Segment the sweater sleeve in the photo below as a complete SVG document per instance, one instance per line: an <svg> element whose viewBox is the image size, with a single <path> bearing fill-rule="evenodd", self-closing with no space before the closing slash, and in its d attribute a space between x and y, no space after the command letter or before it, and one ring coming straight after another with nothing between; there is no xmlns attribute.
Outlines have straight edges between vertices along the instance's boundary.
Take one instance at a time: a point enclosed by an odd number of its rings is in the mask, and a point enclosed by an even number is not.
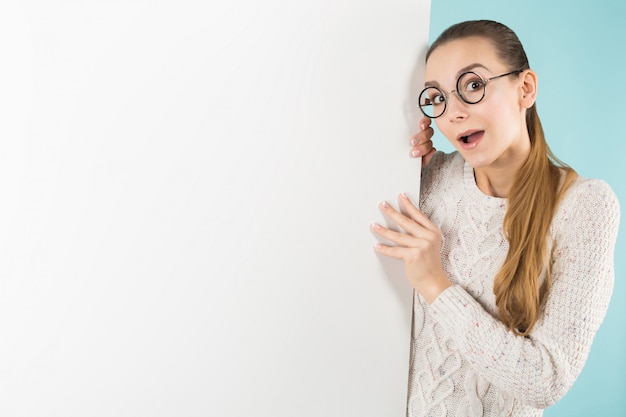
<svg viewBox="0 0 626 417"><path fill-rule="evenodd" d="M619 203L614 193L604 181L589 180L569 192L553 221L552 284L542 315L529 336L523 338L508 331L504 325L490 314L467 292L460 285L454 285L442 293L431 306L433 317L455 342L464 358L487 380L522 403L537 408L545 408L557 402L571 387L583 368L595 335L606 314L614 283L614 253L620 214Z"/></svg>

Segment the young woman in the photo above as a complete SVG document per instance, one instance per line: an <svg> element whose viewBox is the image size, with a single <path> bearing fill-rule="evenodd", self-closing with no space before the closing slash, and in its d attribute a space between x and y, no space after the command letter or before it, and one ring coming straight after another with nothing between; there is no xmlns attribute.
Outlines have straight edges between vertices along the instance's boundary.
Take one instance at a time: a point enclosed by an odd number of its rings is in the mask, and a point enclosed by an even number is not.
<svg viewBox="0 0 626 417"><path fill-rule="evenodd" d="M420 96L420 107L427 118L422 123L422 131L412 139L414 155L426 154L427 165L423 170L419 210L402 194L400 212L384 201L379 208L402 231L395 231L375 223L371 227L386 243L375 244L377 253L404 260L407 276L415 289L414 320L408 408L409 416L542 416L542 409L558 401L571 387L584 366L595 334L605 316L614 283L614 250L620 214L617 198L605 181L582 178L551 155L536 111L537 75L531 69L520 41L508 27L493 21L467 21L448 28L431 46L426 56L425 87ZM451 154L430 151L432 131L427 120L432 118L457 151Z"/></svg>

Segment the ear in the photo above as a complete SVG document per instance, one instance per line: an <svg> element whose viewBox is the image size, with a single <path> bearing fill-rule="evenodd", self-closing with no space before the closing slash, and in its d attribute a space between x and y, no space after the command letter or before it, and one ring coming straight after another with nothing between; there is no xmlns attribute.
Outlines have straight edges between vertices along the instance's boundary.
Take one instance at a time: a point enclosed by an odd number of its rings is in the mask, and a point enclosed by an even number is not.
<svg viewBox="0 0 626 417"><path fill-rule="evenodd" d="M535 72L531 70L525 70L521 75L520 102L520 106L527 109L533 106L536 100L537 92L537 76Z"/></svg>

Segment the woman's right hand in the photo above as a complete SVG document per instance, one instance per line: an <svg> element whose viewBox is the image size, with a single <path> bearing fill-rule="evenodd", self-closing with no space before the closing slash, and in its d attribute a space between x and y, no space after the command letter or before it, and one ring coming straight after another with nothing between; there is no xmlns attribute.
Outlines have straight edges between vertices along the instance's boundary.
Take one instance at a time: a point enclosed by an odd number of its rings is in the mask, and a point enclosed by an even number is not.
<svg viewBox="0 0 626 417"><path fill-rule="evenodd" d="M433 127L430 127L431 123L431 119L425 116L419 122L420 131L411 137L410 142L411 147L410 156L413 157L422 157L422 167L427 166L432 158L436 150L434 147L431 139L434 133Z"/></svg>

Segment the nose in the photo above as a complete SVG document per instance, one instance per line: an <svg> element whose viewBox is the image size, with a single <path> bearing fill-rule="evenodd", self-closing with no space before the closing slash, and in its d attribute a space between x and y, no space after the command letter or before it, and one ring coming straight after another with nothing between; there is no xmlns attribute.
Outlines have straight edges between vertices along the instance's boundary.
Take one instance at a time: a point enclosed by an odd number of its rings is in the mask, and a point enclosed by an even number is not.
<svg viewBox="0 0 626 417"><path fill-rule="evenodd" d="M454 89L448 94L447 113L447 117L451 122L463 120L468 117L467 110L467 103L463 102L458 95Z"/></svg>

